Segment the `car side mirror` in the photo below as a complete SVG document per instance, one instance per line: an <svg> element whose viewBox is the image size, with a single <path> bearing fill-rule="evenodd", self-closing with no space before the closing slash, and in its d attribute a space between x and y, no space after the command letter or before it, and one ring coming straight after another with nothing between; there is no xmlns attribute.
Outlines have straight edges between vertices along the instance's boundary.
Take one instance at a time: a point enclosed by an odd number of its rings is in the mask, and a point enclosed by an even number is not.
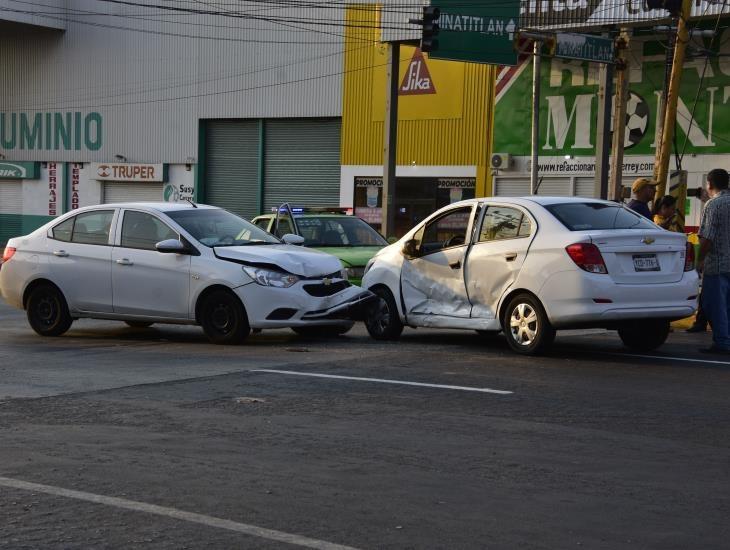
<svg viewBox="0 0 730 550"><path fill-rule="evenodd" d="M413 258L418 256L418 241L414 239L410 239L405 242L402 249L402 253L409 258Z"/></svg>
<svg viewBox="0 0 730 550"><path fill-rule="evenodd" d="M190 252L183 243L176 239L168 239L156 243L155 247L158 252L163 253L170 253L185 254Z"/></svg>
<svg viewBox="0 0 730 550"><path fill-rule="evenodd" d="M281 237L282 241L286 244L295 245L301 245L304 243L305 239L301 236L289 233L287 233Z"/></svg>

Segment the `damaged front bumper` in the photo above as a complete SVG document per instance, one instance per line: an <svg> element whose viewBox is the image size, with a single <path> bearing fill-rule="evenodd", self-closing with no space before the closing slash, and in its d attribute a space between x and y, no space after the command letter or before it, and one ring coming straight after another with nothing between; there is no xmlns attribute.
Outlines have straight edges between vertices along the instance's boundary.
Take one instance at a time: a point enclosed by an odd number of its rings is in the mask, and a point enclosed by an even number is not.
<svg viewBox="0 0 730 550"><path fill-rule="evenodd" d="M311 285L314 281L308 280L296 284L289 288L281 288L267 287L256 284L249 284L235 289L246 309L251 328L257 329L294 327L324 325L350 324L354 321L363 320L367 309L377 298L374 294L359 287L347 284L344 288L327 296L312 295L312 289L306 290L305 285Z"/></svg>

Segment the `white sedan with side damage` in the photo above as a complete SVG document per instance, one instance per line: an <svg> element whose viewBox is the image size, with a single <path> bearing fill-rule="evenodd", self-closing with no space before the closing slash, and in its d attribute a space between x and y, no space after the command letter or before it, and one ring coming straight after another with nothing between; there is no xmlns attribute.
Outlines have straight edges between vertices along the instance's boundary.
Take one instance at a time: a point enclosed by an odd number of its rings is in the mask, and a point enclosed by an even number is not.
<svg viewBox="0 0 730 550"><path fill-rule="evenodd" d="M75 210L22 237L10 239L4 252L0 280L0 294L9 304L26 310L30 325L39 335L58 336L67 331L76 318L118 319L134 327L145 327L155 323L200 324L211 342L224 344L240 342L254 329L290 327L303 334L334 335L347 332L374 296L349 282L337 257L300 246L303 238L287 234L281 240L226 210L204 205L160 203L131 203L102 205Z"/></svg>
<svg viewBox="0 0 730 550"><path fill-rule="evenodd" d="M482 332L503 331L512 350L525 354L536 354L550 347L557 329L590 327L616 329L625 345L636 350L652 350L665 342L671 321L689 316L695 311L698 292L698 277L694 267L694 252L685 235L666 231L622 205L592 198L537 197L472 199L444 207L408 232L400 241L381 250L367 265L362 285L381 297L377 307L370 308L365 322L370 335L377 339L398 339L404 326L473 329Z"/></svg>

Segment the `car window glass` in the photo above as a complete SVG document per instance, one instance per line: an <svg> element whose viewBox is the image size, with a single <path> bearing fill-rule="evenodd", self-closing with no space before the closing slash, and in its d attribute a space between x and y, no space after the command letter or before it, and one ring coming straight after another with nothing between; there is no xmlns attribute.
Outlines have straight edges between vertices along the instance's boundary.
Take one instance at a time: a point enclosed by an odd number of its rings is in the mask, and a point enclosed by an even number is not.
<svg viewBox="0 0 730 550"><path fill-rule="evenodd" d="M254 221L254 224L259 227L265 230L269 229L268 228L269 222L269 218L262 218Z"/></svg>
<svg viewBox="0 0 730 550"><path fill-rule="evenodd" d="M384 246L388 244L383 237L363 220L354 216L313 216L309 215L295 218L301 236L305 239L304 246L319 247L346 247L369 246Z"/></svg>
<svg viewBox="0 0 730 550"><path fill-rule="evenodd" d="M75 243L104 245L108 244L111 225L114 213L112 210L104 211L96 211L79 214L75 219L71 241Z"/></svg>
<svg viewBox="0 0 730 550"><path fill-rule="evenodd" d="M524 225L523 218L527 219L520 210L513 208L501 206L489 206L484 217L479 237L480 242L513 238L521 236L529 235L530 229L529 218Z"/></svg>
<svg viewBox="0 0 730 550"><path fill-rule="evenodd" d="M122 226L121 246L127 248L133 248L149 250L155 250L155 246L158 242L169 239L179 240L178 234L156 217L144 212L130 211L125 211Z"/></svg>
<svg viewBox="0 0 730 550"><path fill-rule="evenodd" d="M546 205L546 209L571 231L618 229L636 229L643 230L656 228L653 223L646 218L628 209L617 204L609 204L593 202L585 203L570 203Z"/></svg>
<svg viewBox="0 0 730 550"><path fill-rule="evenodd" d="M277 244L281 243L278 239L250 222L231 213L218 208L189 208L175 211L167 211L166 215L177 223L195 239L205 246L210 247L241 246Z"/></svg>
<svg viewBox="0 0 730 550"><path fill-rule="evenodd" d="M472 207L470 206L453 210L430 222L425 226L419 249L422 254L429 254L443 249L466 244L466 236Z"/></svg>
<svg viewBox="0 0 730 550"><path fill-rule="evenodd" d="M71 236L75 217L72 217L55 226L52 230L52 235L54 239L65 242L69 242L71 240Z"/></svg>
<svg viewBox="0 0 730 550"><path fill-rule="evenodd" d="M278 221L278 228L276 228L276 236L281 237L286 234L290 234L294 233L292 226L288 217L282 216L280 214Z"/></svg>

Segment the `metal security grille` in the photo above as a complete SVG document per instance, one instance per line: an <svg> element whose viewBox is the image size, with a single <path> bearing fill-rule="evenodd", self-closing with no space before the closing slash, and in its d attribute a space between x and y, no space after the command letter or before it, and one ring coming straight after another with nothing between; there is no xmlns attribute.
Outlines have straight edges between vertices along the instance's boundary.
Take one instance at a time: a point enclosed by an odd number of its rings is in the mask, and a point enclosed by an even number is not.
<svg viewBox="0 0 730 550"><path fill-rule="evenodd" d="M108 181L103 183L103 203L110 203L133 202L159 202L163 200L163 184L159 183L143 183L111 182Z"/></svg>
<svg viewBox="0 0 730 550"><path fill-rule="evenodd" d="M23 213L22 186L22 182L18 180L4 180L0 179L0 213L7 214L17 214L19 215Z"/></svg>
<svg viewBox="0 0 730 550"><path fill-rule="evenodd" d="M0 180L0 249L1 251L8 239L19 236L23 234L22 225L23 199L22 201L22 182L15 180Z"/></svg>
<svg viewBox="0 0 730 550"><path fill-rule="evenodd" d="M205 139L206 157L204 195L203 202L223 208L250 219L258 214L259 128L259 120L218 120L206 122Z"/></svg>
<svg viewBox="0 0 730 550"><path fill-rule="evenodd" d="M340 141L341 119L337 118L318 119L275 119L265 121L264 210L268 211L284 202L302 206L335 206L339 205L340 185Z"/></svg>

